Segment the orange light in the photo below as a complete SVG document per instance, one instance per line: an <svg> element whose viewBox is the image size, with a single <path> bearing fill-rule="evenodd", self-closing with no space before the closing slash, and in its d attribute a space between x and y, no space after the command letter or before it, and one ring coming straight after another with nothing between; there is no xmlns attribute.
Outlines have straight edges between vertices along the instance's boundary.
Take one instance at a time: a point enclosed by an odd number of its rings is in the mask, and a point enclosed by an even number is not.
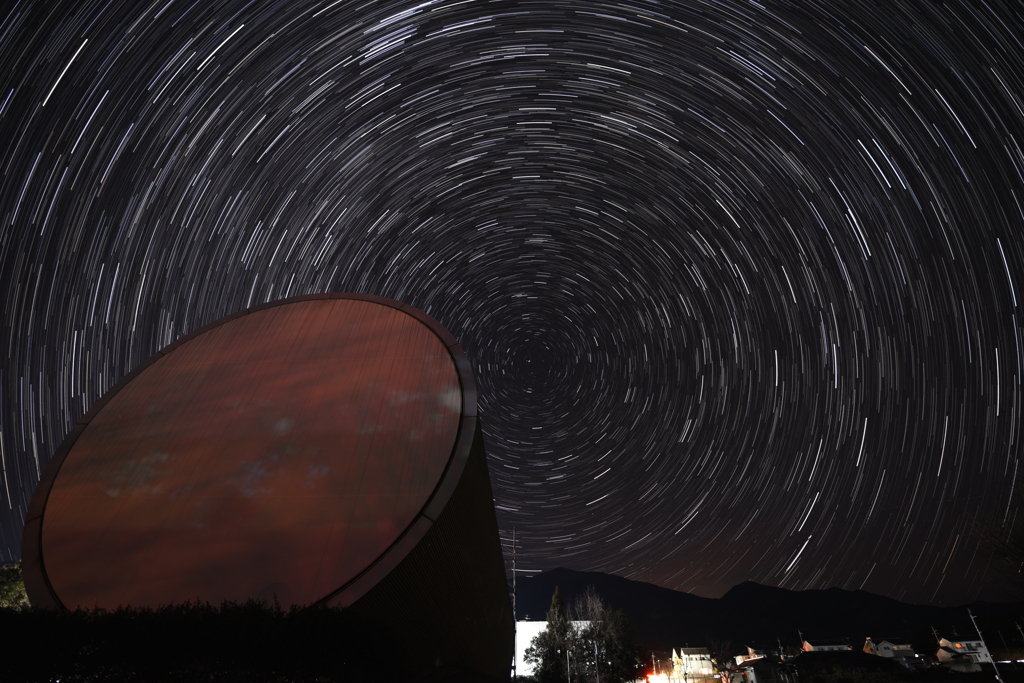
<svg viewBox="0 0 1024 683"><path fill-rule="evenodd" d="M963 647L961 643L956 643L955 646L957 648L961 648Z"/></svg>

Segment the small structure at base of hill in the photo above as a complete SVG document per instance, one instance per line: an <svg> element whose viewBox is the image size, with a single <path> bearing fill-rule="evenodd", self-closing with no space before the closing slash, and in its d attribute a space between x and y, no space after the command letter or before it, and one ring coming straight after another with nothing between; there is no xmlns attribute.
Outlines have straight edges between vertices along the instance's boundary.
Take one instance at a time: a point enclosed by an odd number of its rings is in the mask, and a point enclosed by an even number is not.
<svg viewBox="0 0 1024 683"><path fill-rule="evenodd" d="M853 649L845 640L837 639L817 639L811 640L805 639L802 643L802 649L806 652L849 651Z"/></svg>
<svg viewBox="0 0 1024 683"><path fill-rule="evenodd" d="M731 683L792 683L792 671L783 663L781 647L763 646L747 646L747 654L735 656L736 665L731 671Z"/></svg>
<svg viewBox="0 0 1024 683"><path fill-rule="evenodd" d="M907 669L917 670L925 668L925 662L916 655L910 642L904 639L892 638L882 640L876 643L869 636L865 642L863 649L865 653L887 658L897 662Z"/></svg>
<svg viewBox="0 0 1024 683"><path fill-rule="evenodd" d="M980 640L963 640L951 641L942 637L938 642L938 648L935 654L937 661L954 671L963 672L976 672L982 670L981 663L993 664L993 659L984 642Z"/></svg>

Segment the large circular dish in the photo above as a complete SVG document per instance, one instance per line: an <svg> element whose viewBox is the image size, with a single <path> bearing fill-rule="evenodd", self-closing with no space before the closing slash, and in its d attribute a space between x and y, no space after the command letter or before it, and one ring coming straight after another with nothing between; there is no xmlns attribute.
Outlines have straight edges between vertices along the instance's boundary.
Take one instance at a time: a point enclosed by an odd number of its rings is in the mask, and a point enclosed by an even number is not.
<svg viewBox="0 0 1024 683"><path fill-rule="evenodd" d="M428 315L398 302L374 296L335 294L292 298L246 310L202 328L157 353L110 390L73 429L52 458L33 497L26 523L23 556L29 598L39 606L153 606L192 600L276 599L282 604L352 604L401 561L432 526L459 482L476 431L476 395L468 361L453 337Z"/></svg>

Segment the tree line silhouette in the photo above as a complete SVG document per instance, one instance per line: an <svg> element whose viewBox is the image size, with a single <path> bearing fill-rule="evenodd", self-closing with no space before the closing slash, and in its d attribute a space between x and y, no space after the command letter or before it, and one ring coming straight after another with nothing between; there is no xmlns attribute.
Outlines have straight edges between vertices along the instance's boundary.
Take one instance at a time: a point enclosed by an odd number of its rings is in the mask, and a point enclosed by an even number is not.
<svg viewBox="0 0 1024 683"><path fill-rule="evenodd" d="M0 608L0 631L4 655L0 661L0 679L6 683L34 683L39 682L84 683L93 681L167 683L208 681L212 683L296 683L363 680L384 681L407 681L416 677L405 669L393 636L380 626L359 618L344 609L320 607L283 609L279 604L253 601L215 605L198 601L155 608L81 609L70 611L32 609L21 601ZM18 597L17 586L3 581L3 597Z"/></svg>

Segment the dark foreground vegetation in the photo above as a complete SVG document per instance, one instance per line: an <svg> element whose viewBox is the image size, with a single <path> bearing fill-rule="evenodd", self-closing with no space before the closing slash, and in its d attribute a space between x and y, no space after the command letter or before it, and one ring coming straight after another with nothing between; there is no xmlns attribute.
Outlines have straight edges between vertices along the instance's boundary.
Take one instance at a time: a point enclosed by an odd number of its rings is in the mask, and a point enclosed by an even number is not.
<svg viewBox="0 0 1024 683"><path fill-rule="evenodd" d="M389 633L339 608L290 609L252 601L243 604L227 603L218 606L202 603L183 604L154 609L138 609L57 611L34 609L0 609L3 655L0 659L0 682L9 683L52 681L64 683L107 682L195 682L298 683L326 681L415 681L422 673L403 670L403 660Z"/></svg>
<svg viewBox="0 0 1024 683"><path fill-rule="evenodd" d="M901 668L884 671L873 671L853 670L835 666L816 670L809 673L798 672L799 683L997 683L994 669L991 664L982 664L982 671L974 672L956 672L944 667L937 666L911 672ZM1000 672L1004 683L1024 683L1024 671L1015 669L1010 665L1001 665Z"/></svg>

